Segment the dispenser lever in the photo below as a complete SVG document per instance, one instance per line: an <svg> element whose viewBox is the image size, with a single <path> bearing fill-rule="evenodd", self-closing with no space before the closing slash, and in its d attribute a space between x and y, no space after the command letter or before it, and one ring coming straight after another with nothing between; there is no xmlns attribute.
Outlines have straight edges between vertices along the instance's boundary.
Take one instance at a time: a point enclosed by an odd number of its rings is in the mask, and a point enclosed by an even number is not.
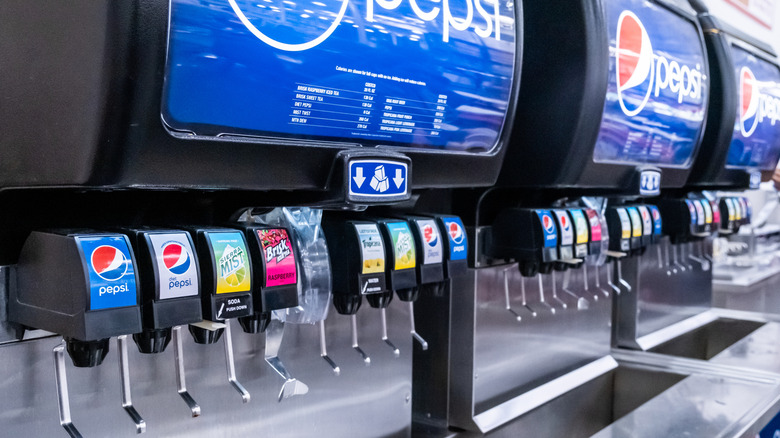
<svg viewBox="0 0 780 438"><path fill-rule="evenodd" d="M357 325L356 314L351 314L351 323L352 345L353 349L358 352L361 356L366 366L370 365L371 361L369 356L359 347L358 340Z"/></svg>
<svg viewBox="0 0 780 438"><path fill-rule="evenodd" d="M320 354L323 359L330 365L335 375L340 375L340 367L328 356L326 342L326 337L325 330L324 319L319 321L319 328L320 350Z"/></svg>
<svg viewBox="0 0 780 438"><path fill-rule="evenodd" d="M409 302L410 312L411 329L411 333L413 337L416 341L420 343L422 350L424 351L428 349L428 345L427 341L423 338L416 332L415 323L414 310L414 306L413 302Z"/></svg>
<svg viewBox="0 0 780 438"><path fill-rule="evenodd" d="M282 343L284 331L284 322L272 317L266 330L266 337L265 360L285 381L278 395L278 400L280 403L283 399L298 395L302 395L308 393L309 388L306 384L292 377L281 360L278 356L278 352Z"/></svg>
<svg viewBox="0 0 780 438"><path fill-rule="evenodd" d="M232 342L231 330L229 321L226 321L224 329L224 339L226 362L228 381L241 395L243 403L248 403L251 398L250 394L236 378Z"/></svg>
<svg viewBox="0 0 780 438"><path fill-rule="evenodd" d="M60 424L64 428L71 438L82 438L82 436L73 424L71 418L65 361L64 356L65 344L63 341L53 349L55 364L55 374L59 413Z"/></svg>
<svg viewBox="0 0 780 438"><path fill-rule="evenodd" d="M146 423L133 406L130 385L128 357L127 346L127 335L119 335L117 339L121 383L122 405L127 413L136 425L136 432L140 434L146 432Z"/></svg>
<svg viewBox="0 0 780 438"><path fill-rule="evenodd" d="M183 357L183 348L181 336L181 326L176 326L172 328L172 338L174 345L174 358L176 374L177 388L178 393L191 411L193 417L198 417L201 412L200 406L197 404L188 392L186 386L185 373Z"/></svg>
<svg viewBox="0 0 780 438"><path fill-rule="evenodd" d="M400 357L400 350L389 340L387 332L387 321L386 308L380 308L381 329L382 333L381 339L393 350L394 357Z"/></svg>

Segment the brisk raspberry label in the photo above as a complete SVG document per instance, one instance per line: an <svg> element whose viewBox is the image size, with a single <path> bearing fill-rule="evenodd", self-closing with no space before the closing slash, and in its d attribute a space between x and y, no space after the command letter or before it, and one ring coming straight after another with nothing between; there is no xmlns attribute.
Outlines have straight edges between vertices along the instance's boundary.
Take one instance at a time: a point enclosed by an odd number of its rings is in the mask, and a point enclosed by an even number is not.
<svg viewBox="0 0 780 438"><path fill-rule="evenodd" d="M265 269L266 279L265 286L269 287L293 284L297 283L297 271L292 246L288 232L284 229L263 229L257 231L258 235L264 254Z"/></svg>

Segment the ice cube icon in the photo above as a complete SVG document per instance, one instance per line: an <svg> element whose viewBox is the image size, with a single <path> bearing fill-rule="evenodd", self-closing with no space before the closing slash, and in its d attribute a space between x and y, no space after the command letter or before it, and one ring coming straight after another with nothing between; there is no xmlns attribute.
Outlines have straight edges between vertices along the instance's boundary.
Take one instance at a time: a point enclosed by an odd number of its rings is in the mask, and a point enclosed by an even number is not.
<svg viewBox="0 0 780 438"><path fill-rule="evenodd" d="M372 189L380 193L386 192L389 188L389 181L385 173L384 165L380 165L375 168L375 172L370 182Z"/></svg>

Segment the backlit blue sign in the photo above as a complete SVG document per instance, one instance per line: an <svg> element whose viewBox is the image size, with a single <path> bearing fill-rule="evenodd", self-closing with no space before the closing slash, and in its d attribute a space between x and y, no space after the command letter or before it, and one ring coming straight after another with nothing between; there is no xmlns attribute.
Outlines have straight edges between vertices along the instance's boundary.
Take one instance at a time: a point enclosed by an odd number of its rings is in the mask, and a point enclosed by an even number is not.
<svg viewBox="0 0 780 438"><path fill-rule="evenodd" d="M614 0L606 3L610 50L608 87L601 127L594 153L594 161L620 163L650 163L663 167L689 167L698 142L705 116L709 85L703 43L694 23L653 2L642 0Z"/></svg>
<svg viewBox="0 0 780 438"><path fill-rule="evenodd" d="M363 195L363 196L386 197L404 195L407 193L409 173L407 163L384 160L354 160L349 163L349 195Z"/></svg>
<svg viewBox="0 0 780 438"><path fill-rule="evenodd" d="M213 136L228 134L343 141L486 153L496 146L508 108L515 66L515 13L512 1L468 0L445 2L410 0L386 1L374 0L171 0L170 32L162 110L164 122L174 130Z"/></svg>
<svg viewBox="0 0 780 438"><path fill-rule="evenodd" d="M548 210L536 210L536 213L539 218L542 229L544 240L544 247L557 247L558 241L556 224L551 212Z"/></svg>
<svg viewBox="0 0 780 438"><path fill-rule="evenodd" d="M453 217L442 217L442 222L444 226L446 235L448 236L450 260L465 260L467 257L468 241L464 226L460 218L452 216Z"/></svg>
<svg viewBox="0 0 780 438"><path fill-rule="evenodd" d="M727 165L731 167L748 168L758 168L764 170L774 169L780 157L780 69L775 65L761 59L741 48L732 45L731 55L734 62L734 69L737 80L738 98L737 116L728 155ZM751 187L754 182L751 178Z"/></svg>

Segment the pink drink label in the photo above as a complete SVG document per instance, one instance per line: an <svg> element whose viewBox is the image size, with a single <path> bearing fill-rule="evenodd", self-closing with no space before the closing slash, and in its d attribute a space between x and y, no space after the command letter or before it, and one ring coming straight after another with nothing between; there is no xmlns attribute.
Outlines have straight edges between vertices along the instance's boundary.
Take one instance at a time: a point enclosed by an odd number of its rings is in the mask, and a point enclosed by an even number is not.
<svg viewBox="0 0 780 438"><path fill-rule="evenodd" d="M263 229L257 231L264 255L265 275L266 279L265 284L266 287L295 284L297 281L297 273L295 260L289 236L287 230L283 229Z"/></svg>
<svg viewBox="0 0 780 438"><path fill-rule="evenodd" d="M596 211L592 209L587 209L586 212L588 217L590 228L590 239L592 242L601 241L602 235L602 231L599 217Z"/></svg>

